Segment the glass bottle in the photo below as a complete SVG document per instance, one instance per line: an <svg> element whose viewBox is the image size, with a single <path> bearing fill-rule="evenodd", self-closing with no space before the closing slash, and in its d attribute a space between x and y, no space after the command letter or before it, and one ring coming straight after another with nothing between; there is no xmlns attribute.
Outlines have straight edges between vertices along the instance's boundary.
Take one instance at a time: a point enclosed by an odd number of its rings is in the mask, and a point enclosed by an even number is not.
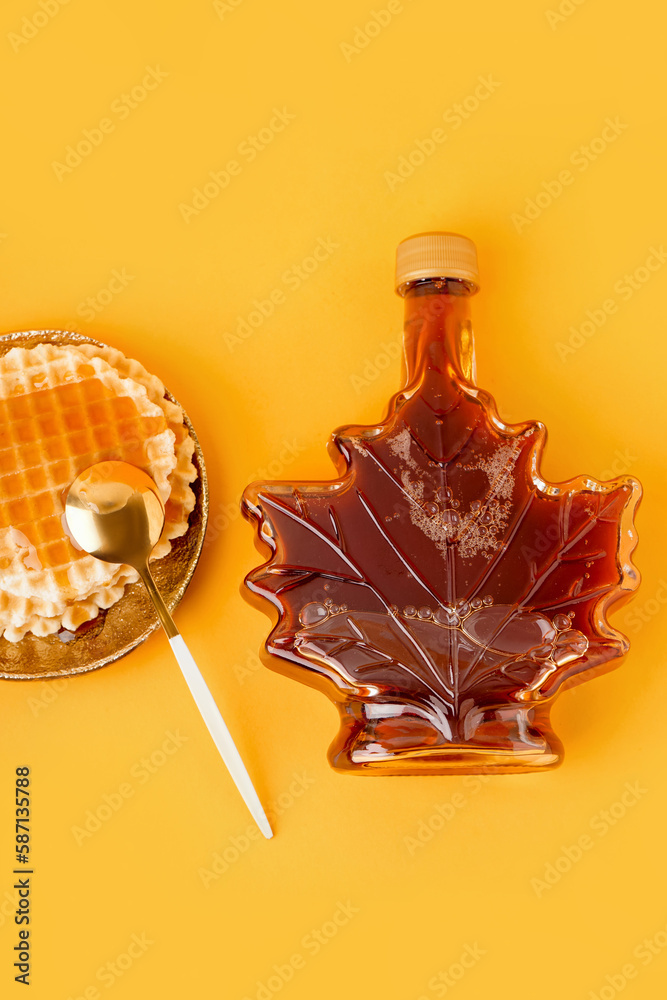
<svg viewBox="0 0 667 1000"><path fill-rule="evenodd" d="M479 286L475 246L469 239L452 233L425 233L404 240L397 250L396 290L404 299L405 386L390 402L387 417L378 425L341 427L332 437L331 452L340 478L330 482L254 483L246 489L242 504L271 558L246 577L248 590L274 604L279 618L266 643L273 667L325 692L338 706L342 724L328 755L335 769L364 774L515 772L556 766L562 759L562 745L551 729L549 714L556 693L615 665L628 648L627 639L608 624L607 612L636 588L640 580L630 558L637 541L632 518L642 490L629 476L602 483L584 475L560 484L546 483L538 468L547 430L537 422L508 425L499 418L492 397L476 386L470 303Z"/></svg>

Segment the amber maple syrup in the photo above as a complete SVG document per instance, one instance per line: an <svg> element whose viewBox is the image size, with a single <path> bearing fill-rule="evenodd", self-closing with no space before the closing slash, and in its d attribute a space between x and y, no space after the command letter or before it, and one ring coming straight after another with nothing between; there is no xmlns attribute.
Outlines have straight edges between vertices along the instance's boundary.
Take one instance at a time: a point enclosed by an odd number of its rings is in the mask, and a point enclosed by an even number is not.
<svg viewBox="0 0 667 1000"><path fill-rule="evenodd" d="M334 767L348 772L385 774L529 770L559 764L563 750L548 721L556 692L613 666L628 648L627 639L608 625L607 612L636 588L639 579L629 557L636 543L632 517L640 496L640 485L626 476L604 484L584 476L554 485L542 479L539 463L547 432L540 423L506 424L498 416L493 398L476 386L470 301L478 286L475 246L455 234L420 234L399 246L397 287L405 302L405 387L391 401L386 419L374 426L347 426L334 433L331 450L339 478L331 482L255 483L244 492L244 513L258 524L260 542L271 558L246 578L249 590L274 604L279 618L265 645L276 668L323 690L339 707L342 727L329 753Z"/></svg>

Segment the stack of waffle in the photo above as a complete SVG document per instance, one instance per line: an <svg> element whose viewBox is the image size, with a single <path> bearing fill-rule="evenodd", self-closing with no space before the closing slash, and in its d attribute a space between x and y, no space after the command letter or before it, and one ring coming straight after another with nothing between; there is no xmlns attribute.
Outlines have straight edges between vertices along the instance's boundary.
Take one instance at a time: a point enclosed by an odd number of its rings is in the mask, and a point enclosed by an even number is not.
<svg viewBox="0 0 667 1000"><path fill-rule="evenodd" d="M182 408L166 399L164 386L138 363L112 349L89 344L65 345L41 344L31 349L15 348L0 358L0 636L14 643L30 632L41 637L63 629L72 631L120 599L127 584L137 581L137 572L128 566L103 563L80 550L69 535L64 512L64 499L71 483L83 470L99 461L122 460L143 469L155 482L166 510L165 527L151 558L159 558L170 552L171 540L184 534L196 499L190 485L197 476L192 460L195 445L184 423Z"/></svg>

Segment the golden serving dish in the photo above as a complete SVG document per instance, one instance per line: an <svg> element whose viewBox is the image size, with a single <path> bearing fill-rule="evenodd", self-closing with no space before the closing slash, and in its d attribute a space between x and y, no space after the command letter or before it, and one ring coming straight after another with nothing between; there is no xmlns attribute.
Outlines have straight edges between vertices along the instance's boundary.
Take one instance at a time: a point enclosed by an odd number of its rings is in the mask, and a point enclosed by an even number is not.
<svg viewBox="0 0 667 1000"><path fill-rule="evenodd" d="M161 626L143 585L138 582L127 587L122 598L108 610L101 610L96 618L72 633L66 631L43 637L27 635L17 643L11 643L0 637L0 679L44 679L75 675L102 667L127 654ZM169 554L151 564L151 572L170 612L178 605L192 577L203 546L209 507L208 485L204 460L200 444L185 410L184 421L195 443L193 459L198 475L192 486L196 500L185 535L172 541L172 548ZM42 342L60 345L93 344L102 348L107 346L92 338L74 332L45 330L11 333L0 337L0 357L14 347L31 348ZM173 402L178 401L167 391L165 396Z"/></svg>

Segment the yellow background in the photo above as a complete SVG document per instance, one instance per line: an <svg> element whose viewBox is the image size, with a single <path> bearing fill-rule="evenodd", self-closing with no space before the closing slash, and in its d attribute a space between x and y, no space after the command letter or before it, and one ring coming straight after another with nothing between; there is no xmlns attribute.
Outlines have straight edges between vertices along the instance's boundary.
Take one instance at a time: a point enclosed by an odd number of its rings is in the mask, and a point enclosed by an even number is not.
<svg viewBox="0 0 667 1000"><path fill-rule="evenodd" d="M6 0L0 16L2 62L1 329L78 329L136 356L182 400L200 436L209 470L215 530L176 619L213 689L267 805L279 808L274 842L246 839L249 820L159 634L118 664L62 684L2 681L0 688L0 993L22 996L11 966L16 929L7 915L13 863L13 768L26 763L33 769L33 987L34 1000L112 995L113 1000L205 998L307 1000L366 995L391 1000L530 996L659 998L667 981L665 833L665 528L665 266L625 300L613 289L667 239L664 74L665 16L650 0L594 0L557 2L393 2L389 24L355 36L388 3L239 0L225 4L72 0L43 22L37 0ZM560 770L535 776L496 776L477 790L461 777L353 778L332 773L324 756L338 722L325 697L256 664L269 620L242 600L239 581L258 561L250 528L235 512L242 487L283 452L281 477L316 478L332 474L324 443L336 424L376 421L398 383L402 306L392 286L394 245L408 234L430 229L462 231L478 243L483 288L473 302L480 384L493 392L505 419L543 418L551 435L543 472L552 479L626 471L642 480L646 492L639 518L642 589L614 621L631 635L632 651L621 669L561 696L553 716L567 756ZM188 222L182 208L232 158L243 168ZM105 117L114 128L60 180L53 166ZM229 334L277 287L286 295L251 336L230 348ZM77 844L75 831L128 781L133 793L94 834ZM295 116L250 163L238 146L270 124L276 107ZM338 245L297 290L282 278L312 252L319 238ZM610 297L619 309L567 355L558 349ZM400 183L388 177L438 127L447 137ZM525 225L514 219L567 168L574 179ZM123 117L116 102L141 83L150 66L168 75ZM133 933L152 942L120 976L97 972L126 952ZM593 845L543 890L544 873L587 833ZM459 121L453 108L474 94L481 76L495 80L493 93ZM127 284L87 320L84 309L123 268ZM436 978L456 965L467 946L479 956L459 981ZM188 737L176 753L157 755L169 731ZM609 118L620 123L615 141L591 146ZM287 983L275 978L296 953L303 959ZM641 790L631 805L618 806L627 781ZM457 791L465 803L445 822L443 813ZM601 810L624 814L602 834ZM229 867L203 884L224 851ZM580 146L600 150L583 170ZM624 987L620 970L629 962L638 972ZM658 940L655 956L641 951L643 939ZM156 753L153 774L139 763ZM318 951L311 933L325 927Z"/></svg>

